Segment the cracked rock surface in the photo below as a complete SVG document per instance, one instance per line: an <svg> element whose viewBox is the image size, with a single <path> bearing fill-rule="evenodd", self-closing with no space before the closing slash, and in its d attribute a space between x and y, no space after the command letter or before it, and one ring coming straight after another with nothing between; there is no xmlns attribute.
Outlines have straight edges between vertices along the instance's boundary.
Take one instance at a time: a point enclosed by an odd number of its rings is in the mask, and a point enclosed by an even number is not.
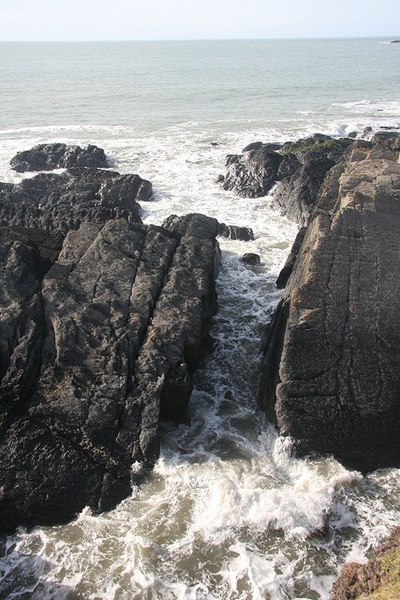
<svg viewBox="0 0 400 600"><path fill-rule="evenodd" d="M400 138L394 133L380 136L371 144L355 143L347 161L338 164L331 169L322 186L316 208L306 232L280 305L270 326L263 372L262 401L269 415L275 418L282 435L294 437L299 452L331 453L344 462L365 470L398 462L400 458L399 430L400 420L400 329L398 323L400 304L400 164L399 160Z"/></svg>
<svg viewBox="0 0 400 600"><path fill-rule="evenodd" d="M151 192L151 184L136 176L84 169L72 169L61 175L40 175L14 186L1 183L0 202L0 531L11 531L18 525L57 523L69 520L87 504L95 510L109 510L130 493L133 463L141 463L142 471L152 467L159 454L159 417L180 421L192 391L192 375L198 363L209 321L216 309L215 279L218 267L217 221L200 215L190 215L160 227L142 225L135 200Z"/></svg>

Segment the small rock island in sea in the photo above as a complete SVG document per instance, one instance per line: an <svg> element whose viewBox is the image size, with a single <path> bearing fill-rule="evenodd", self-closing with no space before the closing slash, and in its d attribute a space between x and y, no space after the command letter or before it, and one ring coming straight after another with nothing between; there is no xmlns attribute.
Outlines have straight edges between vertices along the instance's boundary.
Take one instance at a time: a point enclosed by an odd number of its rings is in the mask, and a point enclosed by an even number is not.
<svg viewBox="0 0 400 600"><path fill-rule="evenodd" d="M103 151L91 145L85 150L60 144L39 146L12 159L12 166L20 172L68 167L62 174L42 173L15 184L0 183L0 394L1 462L0 531L7 532L19 526L68 521L87 504L97 511L110 509L130 493L132 477L140 479L158 459L160 420L182 421L192 389L193 375L206 348L210 321L218 308L215 284L219 261L218 235L244 240L253 239L252 229L223 224L203 215L170 216L161 227L142 224L138 202L151 200L152 184L137 175L122 175L112 170ZM400 266L400 135L384 130L369 141L318 135L282 145L257 142L245 148L242 154L227 156L227 173L219 178L221 186L247 198L264 196L278 183L273 199L276 208L299 224L299 233L277 283L284 293L269 327L261 371L260 402L282 435L291 437L296 453L331 454L346 464L365 470L399 463L400 379ZM242 257L251 269L260 264L258 254Z"/></svg>

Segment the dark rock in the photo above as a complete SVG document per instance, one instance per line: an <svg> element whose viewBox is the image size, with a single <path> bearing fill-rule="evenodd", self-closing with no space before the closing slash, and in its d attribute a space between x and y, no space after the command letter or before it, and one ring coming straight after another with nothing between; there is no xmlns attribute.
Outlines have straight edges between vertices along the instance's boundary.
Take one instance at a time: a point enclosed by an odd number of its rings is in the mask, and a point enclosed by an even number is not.
<svg viewBox="0 0 400 600"><path fill-rule="evenodd" d="M278 289L282 289L285 287L288 280L292 272L298 255L303 241L305 236L306 231L306 227L301 227L296 236L295 240L292 246L291 251L276 281L276 285Z"/></svg>
<svg viewBox="0 0 400 600"><path fill-rule="evenodd" d="M254 240L254 234L251 228L235 226L231 225L227 225L223 223L219 223L218 235L229 238L234 240L245 241L249 241Z"/></svg>
<svg viewBox="0 0 400 600"><path fill-rule="evenodd" d="M254 142L247 145L242 151L243 153L256 150L263 150L261 149L272 151L277 151L281 149L282 148L282 144L276 143L265 143L258 141L259 142Z"/></svg>
<svg viewBox="0 0 400 600"><path fill-rule="evenodd" d="M274 415L282 435L294 438L298 453L314 451L334 455L345 463L367 470L383 465L398 464L400 457L399 434L400 412L400 356L398 316L400 308L400 276L398 259L400 252L400 166L396 140L391 138L388 146L380 141L371 149L366 144L356 144L346 162L339 163L331 169L320 191L318 204L308 228L282 301L269 328L262 383L262 401L269 415Z"/></svg>
<svg viewBox="0 0 400 600"><path fill-rule="evenodd" d="M357 138L358 134L358 132L356 131L351 131L348 135L349 138L353 138L353 139Z"/></svg>
<svg viewBox="0 0 400 600"><path fill-rule="evenodd" d="M74 168L59 174L40 174L32 178L28 178L15 185L0 183L0 228L17 228L21 236L23 231L26 239L37 243L41 253L49 254L46 245L59 251L64 236L72 229L78 229L83 222L103 223L112 218L126 218L130 223L141 222L139 214L140 207L136 202L150 197L152 193L152 184L136 175L121 175L115 172L86 168ZM43 245L43 238L48 238Z"/></svg>
<svg viewBox="0 0 400 600"><path fill-rule="evenodd" d="M210 319L216 309L215 277L218 265L217 221L198 215L168 223L168 229L135 223L128 214L126 218L112 219L103 223L83 220L78 229L67 233L58 258L51 267L42 259L37 243L23 237L15 240L4 229L0 234L0 461L2 467L0 505L0 531L11 531L18 525L57 523L70 519L86 505L97 511L110 509L130 493L131 465L139 462L142 474L154 464L159 452L159 418L180 420L192 390L192 375L198 363Z"/></svg>
<svg viewBox="0 0 400 600"><path fill-rule="evenodd" d="M210 145L215 147L221 145L217 142L211 142Z"/></svg>
<svg viewBox="0 0 400 600"><path fill-rule="evenodd" d="M106 168L111 167L106 157L104 150L94 145L88 145L86 149L75 145L68 145L61 143L55 143L53 144L40 144L29 150L17 153L10 162L11 168L16 171L20 172L49 170L63 168L79 167Z"/></svg>
<svg viewBox="0 0 400 600"><path fill-rule="evenodd" d="M283 146L256 142L247 146L241 155L228 155L226 161L227 173L225 177L220 176L218 180L224 189L234 191L237 195L245 197L254 197L265 196L277 182L281 182L274 196L274 201L279 207L282 213L297 220L302 225L306 224L314 208L320 186L324 179L327 172L331 167L342 159L344 152L354 143L350 138L336 139L320 134L293 142L287 142ZM280 153L276 152L275 147L280 148Z"/></svg>
<svg viewBox="0 0 400 600"><path fill-rule="evenodd" d="M261 260L259 255L254 253L246 253L240 258L241 262L252 265L259 265L261 264Z"/></svg>
<svg viewBox="0 0 400 600"><path fill-rule="evenodd" d="M393 44L400 43L400 40L392 40L393 41L389 42Z"/></svg>
<svg viewBox="0 0 400 600"><path fill-rule="evenodd" d="M279 166L282 160L281 155L270 149L268 144L262 144L256 143L254 148L246 151L240 155L228 155L226 161L227 173L222 183L222 187L226 190L234 191L237 195L244 197L258 197L266 195L277 181L277 175Z"/></svg>
<svg viewBox="0 0 400 600"><path fill-rule="evenodd" d="M302 226L307 225L314 211L320 188L328 172L332 167L343 159L345 151L354 143L350 138L336 139L316 133L313 137L286 143L282 149L284 157L277 175L281 181L273 197L273 201L279 208L281 212Z"/></svg>
<svg viewBox="0 0 400 600"><path fill-rule="evenodd" d="M372 127L370 126L365 126L363 130L363 136L368 137L370 137L373 131Z"/></svg>

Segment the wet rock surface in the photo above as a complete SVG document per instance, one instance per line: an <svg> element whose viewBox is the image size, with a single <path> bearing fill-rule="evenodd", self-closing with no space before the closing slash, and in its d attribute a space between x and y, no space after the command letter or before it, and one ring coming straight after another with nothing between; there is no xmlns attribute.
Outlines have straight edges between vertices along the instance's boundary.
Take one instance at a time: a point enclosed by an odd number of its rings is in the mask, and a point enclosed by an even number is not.
<svg viewBox="0 0 400 600"><path fill-rule="evenodd" d="M400 291L400 277L398 257L400 253L400 183L399 136L393 133L380 135L373 143L355 142L346 162L340 162L329 171L318 195L318 201L286 287L283 298L269 329L263 373L262 402L271 418L275 418L282 435L293 437L298 453L314 451L326 454L331 453L344 462L366 470L389 464L398 464L400 457L399 433L400 413L400 356L398 319Z"/></svg>
<svg viewBox="0 0 400 600"><path fill-rule="evenodd" d="M252 229L247 227L243 227L231 225L227 225L224 223L220 223L218 230L218 235L235 240L244 241L249 241L254 240L254 234Z"/></svg>
<svg viewBox="0 0 400 600"><path fill-rule="evenodd" d="M45 171L62 168L82 167L101 168L109 168L110 164L106 157L104 150L94 145L89 145L85 148L75 145L67 145L63 143L54 143L52 144L41 144L36 146L29 150L17 153L10 161L11 168L18 172L41 171Z"/></svg>
<svg viewBox="0 0 400 600"><path fill-rule="evenodd" d="M251 265L260 265L261 263L261 259L259 255L255 253L245 253L240 259L243 263Z"/></svg>
<svg viewBox="0 0 400 600"><path fill-rule="evenodd" d="M69 520L87 504L95 510L109 510L130 493L131 479L152 466L159 455L159 418L181 420L192 389L192 376L200 358L211 315L216 311L215 281L219 261L218 222L198 214L169 220L165 227L142 225L136 200L149 197L152 185L138 176L88 169L71 169L60 175L42 174L16 185L0 184L0 530L11 531L18 525L50 524ZM141 465L132 473L133 464Z"/></svg>

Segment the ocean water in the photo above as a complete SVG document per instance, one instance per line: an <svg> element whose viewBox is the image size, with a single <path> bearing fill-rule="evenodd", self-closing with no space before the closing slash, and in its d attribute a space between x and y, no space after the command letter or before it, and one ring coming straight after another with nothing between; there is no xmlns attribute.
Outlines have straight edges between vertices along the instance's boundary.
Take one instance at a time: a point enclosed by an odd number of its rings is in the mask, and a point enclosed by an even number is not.
<svg viewBox="0 0 400 600"><path fill-rule="evenodd" d="M256 239L246 243L221 239L222 263L218 284L220 310L211 327L216 349L198 371L186 422L178 427L163 423L161 456L150 479L113 511L99 516L86 509L71 524L19 532L0 541L0 599L176 600L329 599L332 583L342 565L352 559L362 560L399 521L399 470L387 468L368 475L346 469L332 458L294 459L287 440L281 439L257 407L258 372L264 329L280 296L273 284L296 232L296 227L273 210L270 197L253 200L239 198L220 189L214 180L224 171L224 158L254 141L283 141L318 132L339 136L370 127L400 127L400 47L381 39L340 40L83 43L0 43L0 181L17 181L24 177L9 170L9 159L17 152L42 142L95 143L103 148L121 173L136 172L154 182L154 201L142 204L144 222L161 223L167 215L198 211L227 223L253 227ZM246 267L239 259L244 252L258 252L263 259L261 267Z"/></svg>

